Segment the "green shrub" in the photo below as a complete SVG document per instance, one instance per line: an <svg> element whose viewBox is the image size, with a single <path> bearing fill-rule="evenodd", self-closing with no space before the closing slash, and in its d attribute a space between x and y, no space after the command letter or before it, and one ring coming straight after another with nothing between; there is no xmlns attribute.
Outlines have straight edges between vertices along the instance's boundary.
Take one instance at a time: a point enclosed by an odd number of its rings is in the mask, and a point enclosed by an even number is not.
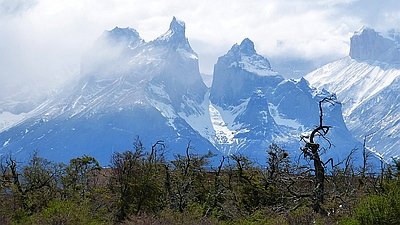
<svg viewBox="0 0 400 225"><path fill-rule="evenodd" d="M284 216L265 209L261 209L256 211L250 215L246 217L232 221L227 221L222 224L237 225L257 225L261 224L266 225L286 225L288 224L287 220Z"/></svg>
<svg viewBox="0 0 400 225"><path fill-rule="evenodd" d="M49 203L48 206L41 211L30 216L26 215L18 214L21 215L17 220L13 222L16 224L39 224L44 225L49 224L74 224L78 225L103 224L107 224L103 222L94 218L90 213L88 208L83 205L79 205L74 202L70 201L62 201L54 200Z"/></svg>
<svg viewBox="0 0 400 225"><path fill-rule="evenodd" d="M355 210L355 217L361 224L372 225L376 224L377 225L396 225L400 224L400 189L399 182L390 182L384 186L385 191L380 195L373 195L369 196L362 200Z"/></svg>
<svg viewBox="0 0 400 225"><path fill-rule="evenodd" d="M344 217L346 218L342 218L339 222L340 225L361 225L361 224L356 218L350 217Z"/></svg>

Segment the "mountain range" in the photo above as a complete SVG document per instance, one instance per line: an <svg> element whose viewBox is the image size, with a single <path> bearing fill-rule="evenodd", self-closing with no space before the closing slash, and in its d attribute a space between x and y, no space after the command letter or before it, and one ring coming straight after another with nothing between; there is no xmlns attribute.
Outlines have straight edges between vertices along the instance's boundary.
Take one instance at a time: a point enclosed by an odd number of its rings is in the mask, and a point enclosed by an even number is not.
<svg viewBox="0 0 400 225"><path fill-rule="evenodd" d="M269 144L275 143L287 150L294 159L301 154L300 148L303 144L299 137L308 133L319 124L319 101L328 96L336 96L323 89L312 88L306 79L286 79L272 69L269 60L257 53L253 42L246 38L239 44L234 44L228 52L219 58L214 67L213 78L210 89L205 85L199 72L198 57L185 35L185 23L173 17L167 32L152 41L147 42L141 38L138 32L131 28L116 28L104 32L83 57L80 80L71 83L13 124L4 127L0 134L0 154L14 153L18 157L27 158L36 148L43 157L58 161L66 161L73 157L85 154L94 156L104 164L108 163L113 152L132 148L132 143L137 135L147 147L159 140L163 140L166 146L165 153L167 157L184 152L189 141L198 153L212 152L216 154L243 154L259 161L264 161ZM334 145L328 151L327 144L321 137L319 141L324 151L323 158L343 159L354 148L361 148L361 143L354 138L347 128L342 115L342 103L323 105L324 123L332 127L327 136Z"/></svg>

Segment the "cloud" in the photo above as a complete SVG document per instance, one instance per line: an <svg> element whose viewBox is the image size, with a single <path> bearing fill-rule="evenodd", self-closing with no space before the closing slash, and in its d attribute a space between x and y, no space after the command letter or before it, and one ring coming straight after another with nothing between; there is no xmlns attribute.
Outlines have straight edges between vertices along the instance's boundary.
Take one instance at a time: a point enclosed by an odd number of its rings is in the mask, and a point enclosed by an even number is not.
<svg viewBox="0 0 400 225"><path fill-rule="evenodd" d="M1 0L0 3L0 15L15 15L21 13L22 13L36 5L37 1L35 0Z"/></svg>
<svg viewBox="0 0 400 225"><path fill-rule="evenodd" d="M332 60L347 55L350 35L362 26L367 25L382 30L399 27L400 14L397 1L393 0L381 1L365 0L319 0L315 1L301 0L275 0L267 1L255 0L243 1L221 0L189 0L183 1L173 0L167 1L145 0L0 0L0 77L1 85L18 83L22 80L31 80L47 87L52 87L76 76L79 72L79 67L82 54L89 48L105 29L110 29L116 26L125 27L129 26L137 29L143 38L148 41L153 39L166 31L173 15L186 22L187 34L194 50L198 53L202 72L211 73L218 56L222 55L234 44L246 37L250 38L255 42L257 51L268 57L284 58L286 56L302 58L309 60ZM5 96L6 89L2 88L0 96Z"/></svg>

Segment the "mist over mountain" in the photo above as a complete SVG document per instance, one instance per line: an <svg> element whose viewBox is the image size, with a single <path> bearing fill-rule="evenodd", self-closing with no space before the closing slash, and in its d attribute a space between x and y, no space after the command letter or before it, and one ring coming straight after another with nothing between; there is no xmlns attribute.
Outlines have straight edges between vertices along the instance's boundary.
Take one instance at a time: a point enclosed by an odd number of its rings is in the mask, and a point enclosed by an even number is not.
<svg viewBox="0 0 400 225"><path fill-rule="evenodd" d="M303 77L309 73L322 66L326 64L331 62L337 58L335 56L334 58L330 57L317 59L307 59L299 57L293 56L285 56L281 57L274 57L270 58L271 66L280 74L284 77L288 79L292 78L297 79Z"/></svg>
<svg viewBox="0 0 400 225"><path fill-rule="evenodd" d="M299 147L303 145L299 136L310 131L319 123L319 114L318 101L327 96L332 96L329 92L312 88L305 79L286 79L273 70L268 59L257 53L254 42L246 38L239 44L234 44L228 52L219 58L214 67L212 83L210 89L205 85L199 72L198 57L185 35L186 24L174 17L167 32L149 42L144 41L135 29L116 27L109 31L105 31L85 55L82 62L80 80L68 86L50 98L15 124L0 133L1 153L13 152L21 157L26 157L35 149L39 149L42 155L52 160L61 161L87 153L97 158L103 163L107 163L112 152L124 150L132 147L132 142L138 135L147 147L159 140L165 141L167 158L183 152L188 142L200 153L211 151L217 154L232 154L239 153L258 160L264 159L269 145L275 143L287 149L294 157L300 154ZM333 127L327 136L335 145L323 155L323 158L332 158L339 160L346 156L351 149L362 146L352 136L347 129L342 116L341 104L329 105L323 105L325 123ZM328 144L321 139L321 146L327 148Z"/></svg>

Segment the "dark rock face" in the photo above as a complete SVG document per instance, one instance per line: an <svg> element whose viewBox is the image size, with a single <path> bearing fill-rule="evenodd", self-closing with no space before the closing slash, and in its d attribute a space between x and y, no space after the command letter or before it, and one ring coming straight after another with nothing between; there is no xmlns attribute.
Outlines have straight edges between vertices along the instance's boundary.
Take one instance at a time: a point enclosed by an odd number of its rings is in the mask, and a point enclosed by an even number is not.
<svg viewBox="0 0 400 225"><path fill-rule="evenodd" d="M400 46L396 39L387 38L383 36L379 33L374 30L369 28L366 28L356 33L351 37L350 50L350 56L351 58L363 61L378 61L391 64L400 64Z"/></svg>

